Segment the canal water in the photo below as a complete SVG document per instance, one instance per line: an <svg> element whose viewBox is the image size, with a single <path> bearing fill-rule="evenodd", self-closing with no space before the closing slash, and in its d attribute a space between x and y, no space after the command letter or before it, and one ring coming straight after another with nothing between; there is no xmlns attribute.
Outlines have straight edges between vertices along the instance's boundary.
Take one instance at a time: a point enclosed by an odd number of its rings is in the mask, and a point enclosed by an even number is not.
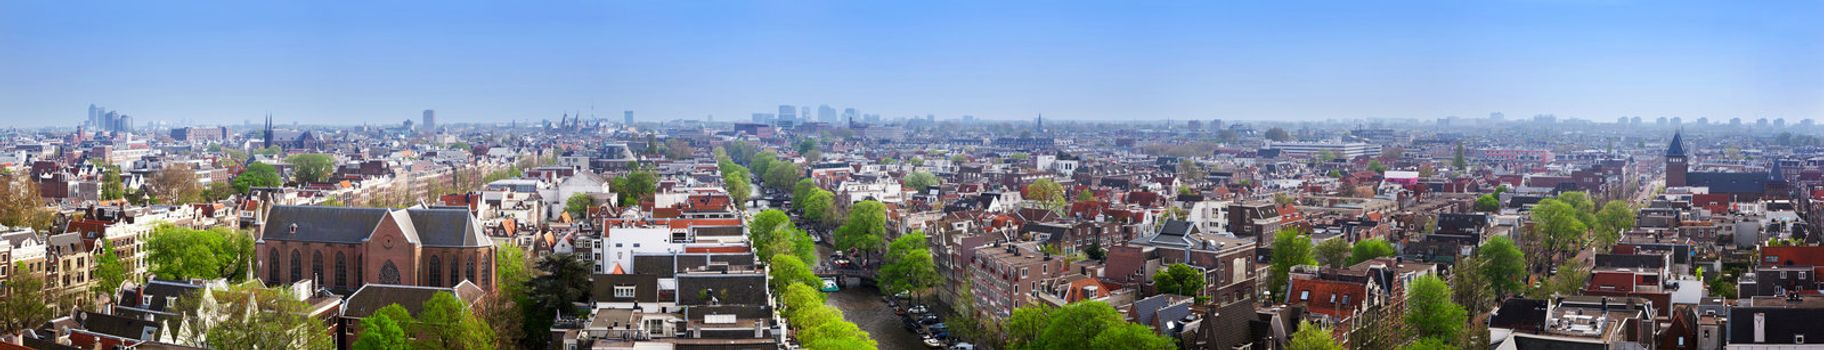
<svg viewBox="0 0 1824 350"><path fill-rule="evenodd" d="M826 294L826 304L833 306L842 311L846 320L855 324L877 341L880 350L899 350L926 349L920 337L904 328L900 317L894 313L894 309L887 305L878 289L872 286L858 286L856 287L845 287L840 291ZM833 252L828 246L818 245L819 255L826 258Z"/></svg>

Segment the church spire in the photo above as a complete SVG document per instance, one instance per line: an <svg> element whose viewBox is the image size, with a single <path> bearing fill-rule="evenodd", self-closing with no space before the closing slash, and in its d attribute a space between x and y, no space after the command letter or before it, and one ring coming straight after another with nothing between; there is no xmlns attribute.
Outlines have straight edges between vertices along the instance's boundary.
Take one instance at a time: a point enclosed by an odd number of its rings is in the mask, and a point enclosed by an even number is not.
<svg viewBox="0 0 1824 350"><path fill-rule="evenodd" d="M1682 157L1686 155L1683 145L1682 138L1682 127L1681 130L1676 131L1670 143L1666 152L1666 156L1675 156Z"/></svg>

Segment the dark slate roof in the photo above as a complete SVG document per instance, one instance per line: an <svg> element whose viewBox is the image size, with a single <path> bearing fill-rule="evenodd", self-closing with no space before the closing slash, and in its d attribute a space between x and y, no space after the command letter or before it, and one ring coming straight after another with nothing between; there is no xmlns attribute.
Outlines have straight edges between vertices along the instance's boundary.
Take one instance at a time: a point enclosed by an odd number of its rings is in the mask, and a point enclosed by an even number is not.
<svg viewBox="0 0 1824 350"><path fill-rule="evenodd" d="M675 265L674 256L669 254L663 255L650 255L636 254L631 258L632 265L628 272L639 274L650 274L659 276L661 278L672 278L676 272Z"/></svg>
<svg viewBox="0 0 1824 350"><path fill-rule="evenodd" d="M345 300L342 316L352 318L363 318L388 305L398 304L415 316L420 313L424 302L430 299L438 292L450 292L460 300L466 300L465 295L477 294L481 291L468 281L463 281L458 287L449 288L383 284L370 283L365 285Z"/></svg>
<svg viewBox="0 0 1824 350"><path fill-rule="evenodd" d="M1675 132L1674 136L1671 141L1666 152L1666 156L1685 156L1685 151L1683 147L1682 136L1682 132Z"/></svg>
<svg viewBox="0 0 1824 350"><path fill-rule="evenodd" d="M174 305L167 305L166 297L172 297L183 298L191 296L196 292L202 289L202 286L181 282L161 280L154 279L146 284L143 289L142 295L147 295L152 296L151 304L143 307L150 310L163 311L169 310Z"/></svg>
<svg viewBox="0 0 1824 350"><path fill-rule="evenodd" d="M1622 254L1597 254L1594 258L1593 266L1597 267L1618 268L1651 268L1656 269L1665 267L1666 263L1667 257L1663 255L1644 255Z"/></svg>
<svg viewBox="0 0 1824 350"><path fill-rule="evenodd" d="M389 214L389 209L378 208L328 207L320 206L275 206L269 210L267 223L262 230L261 239L266 240L341 243L360 243L369 238L383 217ZM298 228L294 234L290 229L294 224Z"/></svg>
<svg viewBox="0 0 1824 350"><path fill-rule="evenodd" d="M767 305L768 296L765 290L767 276L756 273L726 274L715 273L694 273L676 275L677 282L676 303L680 305L708 305L708 300L699 296L699 291L715 290L713 297L723 305Z"/></svg>
<svg viewBox="0 0 1824 350"><path fill-rule="evenodd" d="M1159 232L1160 235L1177 236L1187 236L1191 234L1194 228L1194 227L1190 222L1181 220L1167 220Z"/></svg>
<svg viewBox="0 0 1824 350"><path fill-rule="evenodd" d="M409 209L405 211L424 246L431 247L468 247L491 246L492 242L482 234L478 227L478 223L466 209Z"/></svg>
<svg viewBox="0 0 1824 350"><path fill-rule="evenodd" d="M1515 329L1544 329L1547 316L1548 301L1535 299L1512 298L1502 302L1499 308L1491 315L1489 327Z"/></svg>
<svg viewBox="0 0 1824 350"><path fill-rule="evenodd" d="M1701 187L1708 187L1711 193L1764 193L1769 177L1768 173L1764 172L1735 173L1715 172L1694 172L1686 174L1686 182L1688 186Z"/></svg>
<svg viewBox="0 0 1824 350"><path fill-rule="evenodd" d="M155 331L159 328L158 324L151 321L126 317L82 311L79 319L84 328L90 331L130 339L143 339L148 327Z"/></svg>
<svg viewBox="0 0 1824 350"><path fill-rule="evenodd" d="M1729 312L1728 335L1728 344L1794 344L1794 335L1801 334L1817 335L1824 334L1824 323L1814 321L1824 310L1816 307L1794 307L1777 304L1788 303L1783 300L1770 300L1756 299L1755 303L1760 304L1771 303L1776 305L1742 307L1738 306ZM1762 324L1766 342L1755 342L1755 324ZM1756 322L1756 315L1760 315L1764 322Z"/></svg>

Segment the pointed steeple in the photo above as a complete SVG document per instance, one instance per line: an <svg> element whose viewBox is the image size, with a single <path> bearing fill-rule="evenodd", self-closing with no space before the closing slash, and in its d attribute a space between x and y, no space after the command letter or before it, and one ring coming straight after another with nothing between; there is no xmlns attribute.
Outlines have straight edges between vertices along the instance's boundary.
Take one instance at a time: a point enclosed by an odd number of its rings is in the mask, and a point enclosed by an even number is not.
<svg viewBox="0 0 1824 350"><path fill-rule="evenodd" d="M1683 145L1682 138L1682 127L1680 131L1675 131L1675 134L1670 143L1666 152L1666 156L1675 156L1682 157L1686 155Z"/></svg>

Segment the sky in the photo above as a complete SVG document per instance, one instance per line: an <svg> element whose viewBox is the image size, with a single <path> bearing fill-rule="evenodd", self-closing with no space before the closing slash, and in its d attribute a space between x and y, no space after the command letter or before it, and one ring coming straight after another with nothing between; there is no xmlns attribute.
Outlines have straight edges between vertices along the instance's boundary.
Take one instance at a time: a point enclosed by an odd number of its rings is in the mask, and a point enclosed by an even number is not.
<svg viewBox="0 0 1824 350"><path fill-rule="evenodd" d="M0 127L72 126L82 121L91 103L133 115L137 121L234 125L272 112L277 123L393 125L435 108L442 123L553 120L574 110L618 120L622 110L634 110L640 120L711 117L740 121L783 104L857 109L885 117L970 115L991 119L1163 120L1172 119L1283 120L1474 117L1501 111L1511 118L1543 113L1605 121L1619 117L1824 118L1824 1L1297 1L561 1L551 2L379 1L0 1Z"/></svg>

